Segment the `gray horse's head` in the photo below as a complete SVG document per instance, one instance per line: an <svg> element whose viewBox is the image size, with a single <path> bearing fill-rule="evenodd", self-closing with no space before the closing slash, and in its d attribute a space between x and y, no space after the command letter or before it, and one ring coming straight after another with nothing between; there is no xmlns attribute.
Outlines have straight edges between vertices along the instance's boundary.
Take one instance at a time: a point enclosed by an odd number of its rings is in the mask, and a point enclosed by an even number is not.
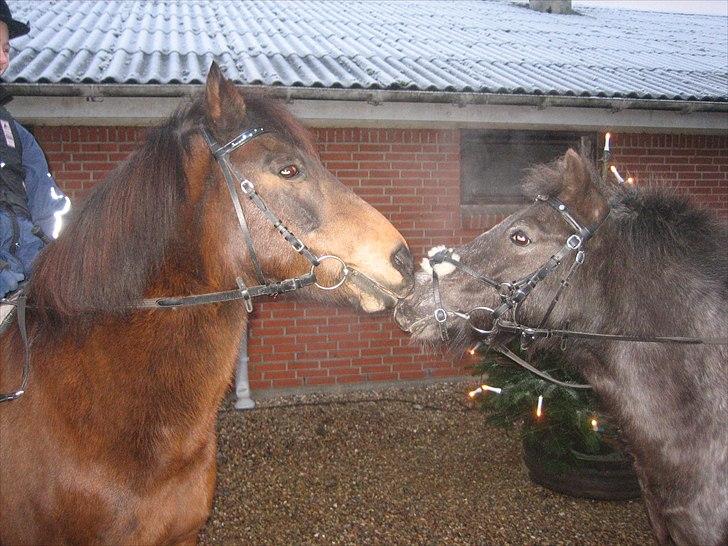
<svg viewBox="0 0 728 546"><path fill-rule="evenodd" d="M473 271L504 283L520 279L539 268L561 249L574 230L556 210L535 196L555 197L567 204L570 212L581 225L589 226L604 218L609 208L604 190L600 190L599 177L590 161L570 149L563 157L549 165L540 166L532 170L524 185L524 193L535 202L527 205L469 243L452 250L462 264ZM423 266L424 270L417 273L415 289L411 295L399 303L395 312L395 320L402 329L411 333L416 341L435 342L440 338L440 328L434 316L437 305L430 266L425 259ZM501 301L499 291L449 263L433 265L439 278L439 292L442 299L442 307L450 311L466 312L481 307L497 308ZM561 268L568 267L563 265L529 296L519 312L519 320L536 321L545 311L562 275ZM479 335L460 317L450 314L447 321L452 347L470 343ZM481 309L471 314L471 323L482 329L489 329L489 314ZM567 257L565 261L571 262L574 257Z"/></svg>

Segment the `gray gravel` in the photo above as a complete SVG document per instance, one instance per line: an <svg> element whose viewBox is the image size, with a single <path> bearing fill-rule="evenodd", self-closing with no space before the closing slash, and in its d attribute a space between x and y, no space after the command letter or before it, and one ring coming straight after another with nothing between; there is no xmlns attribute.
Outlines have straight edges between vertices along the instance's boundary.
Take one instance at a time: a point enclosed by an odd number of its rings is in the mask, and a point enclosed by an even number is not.
<svg viewBox="0 0 728 546"><path fill-rule="evenodd" d="M518 435L486 425L482 414L469 407L465 394L472 383L450 383L345 394L301 395L262 400L254 411L234 411L232 397L226 398L219 415L218 483L213 513L199 539L204 544L654 544L642 501L593 501L563 496L530 483L522 463Z"/></svg>

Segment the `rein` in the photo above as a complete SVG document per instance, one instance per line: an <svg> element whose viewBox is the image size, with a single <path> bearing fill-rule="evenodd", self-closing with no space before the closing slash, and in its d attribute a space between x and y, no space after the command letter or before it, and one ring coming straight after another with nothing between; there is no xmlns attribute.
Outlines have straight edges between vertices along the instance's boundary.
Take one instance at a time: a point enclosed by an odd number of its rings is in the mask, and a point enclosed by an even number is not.
<svg viewBox="0 0 728 546"><path fill-rule="evenodd" d="M665 343L719 345L728 345L728 338L706 338L671 336L643 336L587 332L564 329L548 329L544 326L566 288L570 287L569 280L586 258L585 245L611 213L611 208L601 220L592 226L584 227L576 220L562 201L555 197L547 197L539 195L535 201L546 203L566 221L575 232L567 238L562 248L534 272L514 282L502 282L475 271L454 258L451 249L444 249L429 257L432 273L433 298L436 308L433 314L440 330L440 337L445 342L450 341L446 325L450 316L465 320L474 331L485 337L486 344L527 370L547 381L560 386L578 389L592 389L590 385L560 381L535 367L495 340L497 333L504 332L520 335L522 349L537 338L561 337L563 348L567 338L575 338L652 343ZM500 305L494 309L480 305L466 312L446 309L442 302L436 265L446 262L480 282L498 290L501 300ZM574 261L562 280L544 315L536 328L526 326L519 323L516 316L519 307L538 284L558 269L562 262L574 252ZM474 324L474 315L484 313L492 320L491 329L483 329Z"/></svg>
<svg viewBox="0 0 728 546"><path fill-rule="evenodd" d="M268 208L265 202L257 192L253 183L235 170L228 157L233 151L266 132L264 128L254 128L243 132L226 144L220 147L204 127L201 132L211 152L221 169L229 192L239 225L244 237L260 285L247 287L240 276L236 278L237 289L184 296L149 298L130 305L130 309L171 309L239 300L243 300L247 313L253 312L253 298L264 296L274 296L312 285L322 290L333 290L341 286L351 274L356 274L363 278L368 279L364 274L348 267L342 259L334 255L317 256L297 237L286 227L278 216ZM264 276L235 186L237 181L242 191L263 214L295 251L305 257L311 264L310 271L306 274L280 281L270 281ZM25 393L29 381L30 369L30 342L28 338L26 319L27 296L21 293L16 299L0 299L0 304L16 306L17 318L24 349L24 358L20 388L10 393L0 395L0 403L16 400ZM333 285L327 286L318 284L314 270L326 259L337 260L342 266L341 277ZM373 280L369 281L379 287Z"/></svg>

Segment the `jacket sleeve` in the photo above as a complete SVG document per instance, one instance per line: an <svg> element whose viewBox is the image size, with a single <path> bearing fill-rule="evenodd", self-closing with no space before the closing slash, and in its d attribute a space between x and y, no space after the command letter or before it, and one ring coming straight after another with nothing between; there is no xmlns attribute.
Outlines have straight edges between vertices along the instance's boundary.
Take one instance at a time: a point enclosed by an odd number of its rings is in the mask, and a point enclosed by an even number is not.
<svg viewBox="0 0 728 546"><path fill-rule="evenodd" d="M33 135L18 123L14 122L22 143L22 163L26 173L25 183L29 207L34 224L40 227L47 236L56 238L62 225L63 216L70 208L70 201L60 189L51 175L43 152Z"/></svg>

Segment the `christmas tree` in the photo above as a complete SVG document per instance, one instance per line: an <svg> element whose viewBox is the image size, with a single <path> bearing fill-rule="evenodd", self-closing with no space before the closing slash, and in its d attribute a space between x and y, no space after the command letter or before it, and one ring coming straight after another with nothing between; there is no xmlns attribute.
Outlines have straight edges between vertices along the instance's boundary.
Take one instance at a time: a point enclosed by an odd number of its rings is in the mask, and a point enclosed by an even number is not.
<svg viewBox="0 0 728 546"><path fill-rule="evenodd" d="M609 422L608 417L598 409L598 401L592 390L579 390L563 387L550 383L515 365L511 361L492 352L487 352L475 370L487 378L488 385L483 385L471 393L471 397L477 399L486 413L488 422L504 428L511 428L522 423L521 431L525 447L538 448L549 471L560 472L579 464L583 460L577 454L604 455L618 451L616 444L617 432ZM558 354L537 354L534 360L537 367L558 380L583 383L583 379L564 362Z"/></svg>

